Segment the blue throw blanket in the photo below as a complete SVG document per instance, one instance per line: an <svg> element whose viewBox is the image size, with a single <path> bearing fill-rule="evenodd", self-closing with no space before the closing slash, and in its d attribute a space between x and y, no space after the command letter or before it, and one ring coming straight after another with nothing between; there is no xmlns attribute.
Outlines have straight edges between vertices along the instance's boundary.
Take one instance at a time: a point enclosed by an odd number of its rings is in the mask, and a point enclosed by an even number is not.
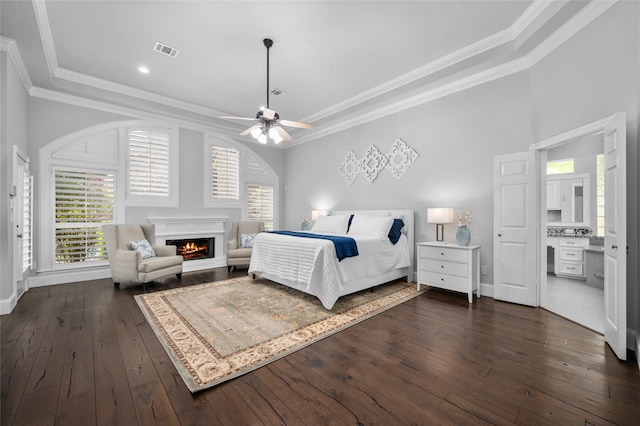
<svg viewBox="0 0 640 426"><path fill-rule="evenodd" d="M300 237L330 240L333 242L338 260L340 261L348 257L358 256L358 251L356 243L354 239L349 237L328 235L314 234L305 232L285 231L271 231L271 233Z"/></svg>

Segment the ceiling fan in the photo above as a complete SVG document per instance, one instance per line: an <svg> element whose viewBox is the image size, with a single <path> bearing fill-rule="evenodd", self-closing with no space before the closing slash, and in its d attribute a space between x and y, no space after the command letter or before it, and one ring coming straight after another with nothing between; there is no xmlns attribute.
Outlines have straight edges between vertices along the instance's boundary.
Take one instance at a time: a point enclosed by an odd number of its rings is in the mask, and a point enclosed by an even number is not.
<svg viewBox="0 0 640 426"><path fill-rule="evenodd" d="M257 112L255 118L230 116L221 116L221 119L251 121L259 122L239 134L244 136L250 134L261 143L266 144L269 138L277 144L283 141L289 141L293 139L282 126L307 129L311 129L313 124L286 120L281 120L278 114L269 108L269 49L273 46L273 41L268 38L264 38L263 43L267 50L267 102L266 107Z"/></svg>

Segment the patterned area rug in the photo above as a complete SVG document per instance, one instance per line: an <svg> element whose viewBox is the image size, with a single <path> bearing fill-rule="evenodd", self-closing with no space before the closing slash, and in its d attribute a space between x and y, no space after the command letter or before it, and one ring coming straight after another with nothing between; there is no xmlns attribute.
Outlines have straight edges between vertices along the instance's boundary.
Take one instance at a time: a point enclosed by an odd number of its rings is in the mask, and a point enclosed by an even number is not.
<svg viewBox="0 0 640 426"><path fill-rule="evenodd" d="M264 279L253 280L247 277L233 279L135 296L137 302L191 392L202 390L251 371L423 293L407 282L397 281L376 287L373 292L367 290L341 297L330 311L326 310L317 298Z"/></svg>

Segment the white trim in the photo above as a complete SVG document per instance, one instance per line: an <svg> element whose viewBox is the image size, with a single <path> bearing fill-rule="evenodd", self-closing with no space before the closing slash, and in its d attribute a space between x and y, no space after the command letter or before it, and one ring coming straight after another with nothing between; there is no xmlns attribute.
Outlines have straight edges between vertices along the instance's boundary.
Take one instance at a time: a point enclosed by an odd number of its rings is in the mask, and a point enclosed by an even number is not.
<svg viewBox="0 0 640 426"><path fill-rule="evenodd" d="M16 295L15 292L7 299L1 299L0 302L0 315L10 314L15 307L17 303Z"/></svg>
<svg viewBox="0 0 640 426"><path fill-rule="evenodd" d="M277 148L285 149L323 137L455 93L530 68L574 35L615 4L617 0L592 1L560 28L528 54L498 66L396 102L369 111L332 124L318 126L312 131L306 133L291 143L278 145ZM513 41L533 25L553 3L545 0L534 0L529 7L509 28L470 45L355 97L312 115L303 121L312 121L323 118L412 82L443 68L463 61L488 50ZM48 23L45 3L41 0L33 0L34 6L51 76L119 93L126 89L126 94L176 107L185 111L208 115L215 114L215 110L165 97L71 71L58 68L50 29ZM211 123L203 119L189 118L156 110L122 107L63 93L30 86L29 95L119 114L125 114L159 120L170 118L183 127L206 131L214 130L239 140L237 126L230 127Z"/></svg>
<svg viewBox="0 0 640 426"><path fill-rule="evenodd" d="M55 45L52 34L48 18L45 1L43 0L32 0L35 15L43 47L48 68L49 77L53 82L55 71L58 67L57 57L55 49Z"/></svg>
<svg viewBox="0 0 640 426"><path fill-rule="evenodd" d="M492 284L486 283L482 283L481 281L479 290L482 297L483 296L494 298L494 285Z"/></svg>
<svg viewBox="0 0 640 426"><path fill-rule="evenodd" d="M100 268L95 267L91 269L83 270L63 270L49 272L30 277L30 288L40 287L77 282L111 278L111 272L108 265Z"/></svg>
<svg viewBox="0 0 640 426"><path fill-rule="evenodd" d="M25 88L25 90L29 91L33 85L31 80L16 43L15 40L0 36L0 50L7 52L8 56L12 62Z"/></svg>
<svg viewBox="0 0 640 426"><path fill-rule="evenodd" d="M640 371L640 333L634 330L627 328L627 337L628 347L635 352L637 363Z"/></svg>
<svg viewBox="0 0 640 426"><path fill-rule="evenodd" d="M207 116L215 117L225 115L225 113L217 110L182 101L169 97L117 83L111 81L88 75L62 68L57 68L54 73L55 77L61 79L111 92L133 97L148 101Z"/></svg>

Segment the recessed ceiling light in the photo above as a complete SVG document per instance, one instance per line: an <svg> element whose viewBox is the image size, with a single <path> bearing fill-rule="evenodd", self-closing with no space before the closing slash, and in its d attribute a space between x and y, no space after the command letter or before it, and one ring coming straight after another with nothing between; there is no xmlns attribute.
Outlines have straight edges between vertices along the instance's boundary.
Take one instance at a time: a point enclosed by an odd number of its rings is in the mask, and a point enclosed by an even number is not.
<svg viewBox="0 0 640 426"><path fill-rule="evenodd" d="M143 66L139 66L138 69L139 72L143 74L147 74L149 73L149 69L147 67Z"/></svg>

